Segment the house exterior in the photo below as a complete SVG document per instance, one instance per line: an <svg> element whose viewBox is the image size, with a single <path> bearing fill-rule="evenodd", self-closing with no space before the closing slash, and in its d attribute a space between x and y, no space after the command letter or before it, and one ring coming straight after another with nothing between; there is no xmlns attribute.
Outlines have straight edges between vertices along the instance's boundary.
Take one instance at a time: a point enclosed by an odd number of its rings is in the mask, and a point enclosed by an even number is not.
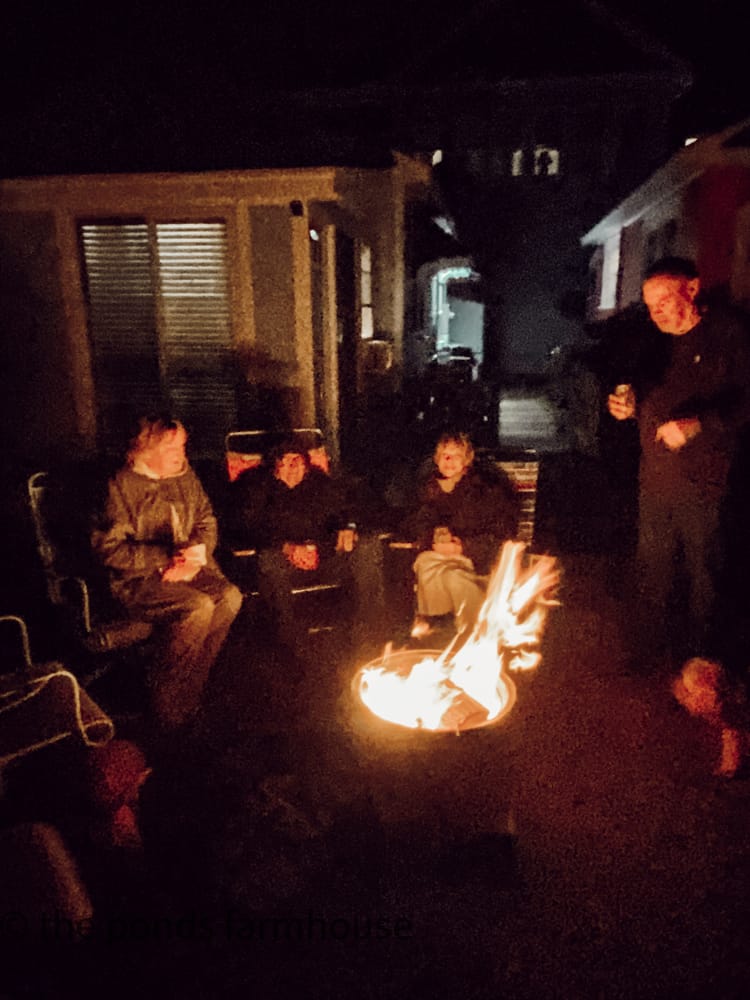
<svg viewBox="0 0 750 1000"><path fill-rule="evenodd" d="M407 300L405 367L418 378L437 347L460 336L482 359L482 379L498 385L517 375L543 376L551 353L581 338L587 267L578 239L610 205L645 178L672 151L671 110L692 83L689 67L648 31L595 0L533 0L521 5L475 2L444 15L425 0L403 5L356 5L333 2L300 13L293 0L276 0L259 19L254 7L215 15L211 24L163 17L155 7L140 13L133 37L88 23L63 54L55 43L50 55L62 61L52 87L42 87L31 62L18 76L12 119L0 150L0 173L4 176L203 172L331 166L363 167L393 149L434 159L447 214L454 220L457 244L432 258L476 272L475 297L446 295L461 306L460 331L443 329L430 294L434 267ZM221 30L220 44L205 45L211 30ZM107 43L95 45L101 29Z"/></svg>
<svg viewBox="0 0 750 1000"><path fill-rule="evenodd" d="M483 377L499 390L545 383L553 376L554 359L582 341L587 263L578 239L610 205L640 182L673 151L672 110L691 85L690 67L645 29L617 14L617 7L577 0L554 3L537 2L526 5L475 4L404 66L399 79L416 88L426 113L409 115L413 140L432 142L441 152L435 171L459 240L470 251L478 275L483 309Z"/></svg>
<svg viewBox="0 0 750 1000"><path fill-rule="evenodd" d="M12 451L43 458L62 449L92 452L115 447L134 411L167 406L189 424L194 449L215 454L228 430L241 426L322 426L335 454L374 365L392 364L397 372L403 355L406 273L405 252L409 206L429 193L432 170L423 160L394 154L391 166L369 169L339 167L22 177L0 181L0 261L4 360L1 387Z"/></svg>
<svg viewBox="0 0 750 1000"><path fill-rule="evenodd" d="M642 275L651 263L669 253L694 259L700 271L704 291L727 296L737 304L750 309L750 118L718 132L701 138L678 152L582 236L581 244L590 251L591 291L586 315L591 322L603 321L640 300Z"/></svg>

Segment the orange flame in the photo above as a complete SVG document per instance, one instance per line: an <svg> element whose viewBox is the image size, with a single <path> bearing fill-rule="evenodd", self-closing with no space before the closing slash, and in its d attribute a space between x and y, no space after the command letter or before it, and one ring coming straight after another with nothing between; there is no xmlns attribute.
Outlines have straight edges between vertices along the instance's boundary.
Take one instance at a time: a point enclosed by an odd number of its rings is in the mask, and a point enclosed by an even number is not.
<svg viewBox="0 0 750 1000"><path fill-rule="evenodd" d="M460 635L438 656L427 654L413 664L414 653L385 653L382 660L362 668L358 692L366 706L381 718L406 727L436 731L469 728L495 721L512 707L516 690L507 672L534 669L541 660L539 646L549 607L559 603L553 596L560 578L555 557L533 556L524 564L525 543L507 542L501 547L497 564L489 579L486 598L470 636L456 649ZM410 660L409 670L399 669L399 664Z"/></svg>

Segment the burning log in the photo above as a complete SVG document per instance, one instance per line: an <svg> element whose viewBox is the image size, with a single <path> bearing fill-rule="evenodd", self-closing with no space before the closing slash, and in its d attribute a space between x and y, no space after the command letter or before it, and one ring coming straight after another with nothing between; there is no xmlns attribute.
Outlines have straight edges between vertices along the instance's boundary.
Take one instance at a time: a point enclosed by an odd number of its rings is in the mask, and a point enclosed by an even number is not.
<svg viewBox="0 0 750 1000"><path fill-rule="evenodd" d="M476 700L452 682L448 680L446 687L455 689L456 694L454 699L441 717L441 728L457 730L475 728L486 723L489 716L489 709Z"/></svg>

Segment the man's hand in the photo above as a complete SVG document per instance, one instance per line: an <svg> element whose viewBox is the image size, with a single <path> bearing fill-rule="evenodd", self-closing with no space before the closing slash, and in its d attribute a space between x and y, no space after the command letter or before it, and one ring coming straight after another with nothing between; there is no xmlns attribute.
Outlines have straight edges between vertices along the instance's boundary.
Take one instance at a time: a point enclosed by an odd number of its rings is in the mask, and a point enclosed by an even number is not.
<svg viewBox="0 0 750 1000"><path fill-rule="evenodd" d="M298 569L308 571L317 569L319 564L319 555L317 546L314 544L305 544L285 543L282 550L287 559L291 565Z"/></svg>
<svg viewBox="0 0 750 1000"><path fill-rule="evenodd" d="M701 424L698 418L687 418L680 420L670 421L659 426L656 431L655 440L663 442L670 451L678 451L689 441L696 437L701 431Z"/></svg>
<svg viewBox="0 0 750 1000"><path fill-rule="evenodd" d="M186 560L181 560L177 556L161 574L162 580L166 582L188 582L194 579L200 571L201 565L194 562L189 562Z"/></svg>
<svg viewBox="0 0 750 1000"><path fill-rule="evenodd" d="M628 389L624 394L610 393L607 399L607 407L610 414L613 418L620 421L635 417L636 405L635 395L632 389Z"/></svg>
<svg viewBox="0 0 750 1000"><path fill-rule="evenodd" d="M460 539L452 534L449 528L445 527L440 527L435 529L433 536L433 541L432 550L442 555L451 556L462 555L463 551L462 543Z"/></svg>
<svg viewBox="0 0 750 1000"><path fill-rule="evenodd" d="M173 557L170 563L162 573L162 580L168 582L191 581L207 563L205 543L198 543L181 548Z"/></svg>
<svg viewBox="0 0 750 1000"><path fill-rule="evenodd" d="M199 543L187 546L180 550L177 555L176 559L190 564L194 564L200 566L205 566L207 562L206 547L204 543Z"/></svg>

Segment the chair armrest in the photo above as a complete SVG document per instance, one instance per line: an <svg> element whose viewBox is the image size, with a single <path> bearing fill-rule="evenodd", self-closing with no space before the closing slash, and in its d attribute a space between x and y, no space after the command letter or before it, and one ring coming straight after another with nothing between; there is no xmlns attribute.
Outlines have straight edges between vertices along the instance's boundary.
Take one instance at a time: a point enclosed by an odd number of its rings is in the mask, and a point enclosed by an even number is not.
<svg viewBox="0 0 750 1000"><path fill-rule="evenodd" d="M153 627L150 623L133 619L123 619L106 623L89 631L84 638L84 646L91 653L103 653L128 648L146 641L152 635Z"/></svg>
<svg viewBox="0 0 750 1000"><path fill-rule="evenodd" d="M24 619L16 615L9 614L5 615L0 615L0 623L12 623L19 632L20 650L25 671L30 672L33 666L31 656L30 645L27 626Z"/></svg>
<svg viewBox="0 0 750 1000"><path fill-rule="evenodd" d="M62 582L75 585L77 592L77 599L69 602L78 618L75 624L80 633L80 639L87 652L98 654L126 648L139 644L149 638L153 631L153 626L146 621L117 616L103 616L103 620L95 623L92 616L90 590L89 585L82 577L66 577Z"/></svg>
<svg viewBox="0 0 750 1000"><path fill-rule="evenodd" d="M90 634L92 630L91 607L91 602L88 584L82 577L76 576L61 577L59 590L62 601L72 607L74 611L81 619L76 623L84 635ZM66 596L66 584L72 584L76 592L72 600Z"/></svg>

